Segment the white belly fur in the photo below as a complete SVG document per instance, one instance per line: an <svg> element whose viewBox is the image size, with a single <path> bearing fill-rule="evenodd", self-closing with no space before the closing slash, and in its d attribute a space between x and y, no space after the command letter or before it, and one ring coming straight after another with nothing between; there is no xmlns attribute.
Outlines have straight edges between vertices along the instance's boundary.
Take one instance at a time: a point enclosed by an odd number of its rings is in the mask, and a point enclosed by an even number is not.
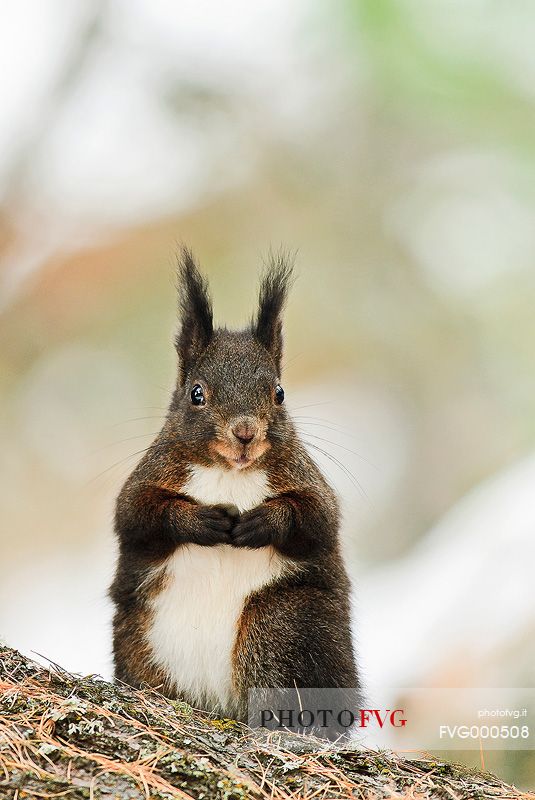
<svg viewBox="0 0 535 800"><path fill-rule="evenodd" d="M234 708L232 693L231 657L239 618L248 595L278 577L284 570L284 560L269 547L256 550L238 549L228 545L209 547L187 545L178 548L165 564L166 579L163 589L153 602L153 619L148 636L155 663L164 669L171 687L180 692L185 692L192 702L220 713L232 715ZM241 512L252 509L270 494L265 472L257 470L230 471L217 467L195 466L183 491L202 504L234 504Z"/></svg>

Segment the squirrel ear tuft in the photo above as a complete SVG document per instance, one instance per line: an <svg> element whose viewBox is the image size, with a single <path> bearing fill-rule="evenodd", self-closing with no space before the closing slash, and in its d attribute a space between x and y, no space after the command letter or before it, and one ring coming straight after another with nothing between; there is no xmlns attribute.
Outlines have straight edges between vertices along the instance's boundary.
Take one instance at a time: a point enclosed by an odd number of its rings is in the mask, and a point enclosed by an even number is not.
<svg viewBox="0 0 535 800"><path fill-rule="evenodd" d="M261 280L259 295L259 306L257 316L253 324L253 331L256 337L271 354L280 373L282 353L282 313L293 274L293 264L291 258L282 252L271 256Z"/></svg>
<svg viewBox="0 0 535 800"><path fill-rule="evenodd" d="M213 317L212 306L208 291L208 284L199 271L194 257L190 249L183 246L178 255L178 296L181 325L176 338L176 345L180 361L180 383L184 384L188 374L212 338L213 332Z"/></svg>

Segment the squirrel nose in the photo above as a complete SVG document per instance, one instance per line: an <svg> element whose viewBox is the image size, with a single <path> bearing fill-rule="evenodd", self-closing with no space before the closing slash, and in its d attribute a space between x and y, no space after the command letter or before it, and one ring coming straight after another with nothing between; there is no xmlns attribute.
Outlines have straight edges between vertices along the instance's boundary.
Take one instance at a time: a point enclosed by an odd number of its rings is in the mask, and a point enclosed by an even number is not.
<svg viewBox="0 0 535 800"><path fill-rule="evenodd" d="M245 445L251 442L254 438L256 434L256 429L251 423L247 422L240 422L232 427L232 432L236 439L241 443Z"/></svg>

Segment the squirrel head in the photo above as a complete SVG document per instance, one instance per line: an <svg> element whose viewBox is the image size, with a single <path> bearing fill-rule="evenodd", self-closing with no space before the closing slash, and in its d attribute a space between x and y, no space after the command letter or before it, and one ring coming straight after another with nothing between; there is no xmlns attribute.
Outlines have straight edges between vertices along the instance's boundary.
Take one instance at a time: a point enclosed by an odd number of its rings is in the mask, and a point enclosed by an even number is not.
<svg viewBox="0 0 535 800"><path fill-rule="evenodd" d="M182 445L196 462L204 464L220 464L232 469L244 469L258 461L271 448L287 441L294 430L284 407L284 392L281 385L282 331L282 313L292 275L292 265L281 255L272 257L261 280L257 312L246 330L230 331L225 328L214 328L212 306L206 281L200 273L190 249L182 248L179 259L179 301L181 325L176 341L179 360L179 375L170 410L170 418L178 421Z"/></svg>

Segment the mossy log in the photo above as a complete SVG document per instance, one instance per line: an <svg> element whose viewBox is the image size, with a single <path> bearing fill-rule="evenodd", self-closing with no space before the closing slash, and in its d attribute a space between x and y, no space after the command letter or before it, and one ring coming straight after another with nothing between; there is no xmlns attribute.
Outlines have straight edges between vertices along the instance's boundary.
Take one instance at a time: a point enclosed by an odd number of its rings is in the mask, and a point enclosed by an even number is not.
<svg viewBox="0 0 535 800"><path fill-rule="evenodd" d="M173 702L152 691L137 691L114 685L93 676L79 678L57 667L43 668L12 649L0 646L0 798L15 800L26 798L64 798L72 800L184 798L230 800L285 798L446 798L525 798L529 797L491 775L427 758L408 761L391 754L328 747L311 738L294 735L281 736L254 731L231 720L215 719L182 703Z"/></svg>

